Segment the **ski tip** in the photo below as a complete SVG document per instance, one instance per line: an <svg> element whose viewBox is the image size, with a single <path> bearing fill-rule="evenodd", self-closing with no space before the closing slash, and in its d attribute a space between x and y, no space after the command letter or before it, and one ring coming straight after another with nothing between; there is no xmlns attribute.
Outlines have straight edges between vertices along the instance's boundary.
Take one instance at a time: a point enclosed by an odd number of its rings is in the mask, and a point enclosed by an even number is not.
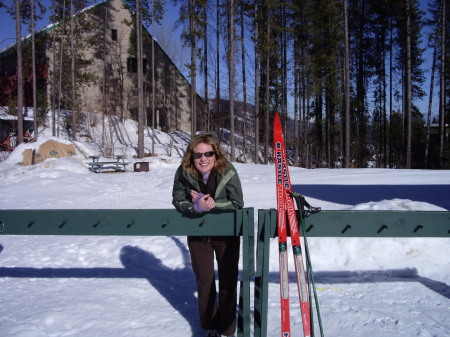
<svg viewBox="0 0 450 337"><path fill-rule="evenodd" d="M275 112L274 119L274 124L279 123L281 123L279 112Z"/></svg>

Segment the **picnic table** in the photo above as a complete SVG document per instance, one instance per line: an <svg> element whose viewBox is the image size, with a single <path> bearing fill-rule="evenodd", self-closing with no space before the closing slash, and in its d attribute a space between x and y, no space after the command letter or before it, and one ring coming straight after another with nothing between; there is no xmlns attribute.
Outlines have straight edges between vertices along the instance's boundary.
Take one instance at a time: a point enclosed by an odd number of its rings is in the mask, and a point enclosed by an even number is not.
<svg viewBox="0 0 450 337"><path fill-rule="evenodd" d="M125 167L130 163L125 161L126 156L122 155L115 155L113 159L115 160L105 160L107 161L101 160L101 156L88 156L90 157L92 161L88 163L89 167L89 170L96 173L100 173L103 170L113 170L116 172L125 172Z"/></svg>

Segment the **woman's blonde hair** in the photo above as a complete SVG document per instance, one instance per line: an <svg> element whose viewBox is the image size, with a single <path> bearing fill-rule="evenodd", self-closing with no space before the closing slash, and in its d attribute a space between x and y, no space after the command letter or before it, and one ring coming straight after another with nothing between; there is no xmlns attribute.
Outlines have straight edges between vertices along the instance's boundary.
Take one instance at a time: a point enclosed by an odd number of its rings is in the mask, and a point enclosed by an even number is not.
<svg viewBox="0 0 450 337"><path fill-rule="evenodd" d="M186 171L186 172L194 175L198 177L200 176L194 165L194 160L193 156L194 150L198 144L204 143L211 145L216 157L215 164L213 170L223 174L225 170L229 165L225 152L220 145L219 141L211 134L201 134L193 137L187 146L186 151L182 159L182 165Z"/></svg>

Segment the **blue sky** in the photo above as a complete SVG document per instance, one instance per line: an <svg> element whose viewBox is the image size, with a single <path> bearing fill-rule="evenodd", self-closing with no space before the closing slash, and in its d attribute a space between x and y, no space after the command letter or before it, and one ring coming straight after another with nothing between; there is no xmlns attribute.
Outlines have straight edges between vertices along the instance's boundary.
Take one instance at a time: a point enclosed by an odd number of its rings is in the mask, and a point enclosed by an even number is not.
<svg viewBox="0 0 450 337"><path fill-rule="evenodd" d="M16 24L14 19L9 16L6 12L4 8L0 8L0 50L1 50L15 42L16 33L15 26ZM48 16L46 19L36 23L36 30L41 29L48 25ZM28 35L28 27L22 26L22 36ZM46 0L42 3L50 3L50 1Z"/></svg>
<svg viewBox="0 0 450 337"><path fill-rule="evenodd" d="M16 33L15 26L16 24L14 19L9 16L6 12L4 8L0 8L0 50L2 50L15 42ZM50 18L49 20L51 1L49 0L40 0L47 7L47 11L44 18L36 23L35 29L39 30L46 27L50 23ZM173 7L171 0L166 2L166 11L165 20L171 24L173 24L175 20L178 15L178 9ZM22 26L22 36L26 36L30 33L28 31L28 26ZM103 2L100 0L95 2L98 3ZM11 2L14 0L10 0Z"/></svg>

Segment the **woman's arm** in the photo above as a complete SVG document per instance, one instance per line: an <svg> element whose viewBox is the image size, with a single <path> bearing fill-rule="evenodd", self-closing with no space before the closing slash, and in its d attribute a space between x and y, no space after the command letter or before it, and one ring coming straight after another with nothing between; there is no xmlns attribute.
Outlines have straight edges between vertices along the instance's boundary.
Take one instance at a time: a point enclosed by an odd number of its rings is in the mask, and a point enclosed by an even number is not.
<svg viewBox="0 0 450 337"><path fill-rule="evenodd" d="M225 175L226 182L224 186L216 193L216 205L215 210L236 210L240 209L244 207L243 194L240 180L236 170L234 168Z"/></svg>

